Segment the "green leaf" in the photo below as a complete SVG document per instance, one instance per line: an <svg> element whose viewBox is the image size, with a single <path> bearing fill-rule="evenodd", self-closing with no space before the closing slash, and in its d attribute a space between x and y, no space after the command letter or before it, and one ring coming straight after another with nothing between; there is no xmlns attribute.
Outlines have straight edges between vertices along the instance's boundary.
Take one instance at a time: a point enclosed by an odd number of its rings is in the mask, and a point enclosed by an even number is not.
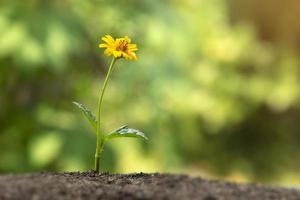
<svg viewBox="0 0 300 200"><path fill-rule="evenodd" d="M144 140L148 140L144 133L136 129L130 128L129 129L127 125L125 125L113 131L104 137L106 141L112 139L116 138L125 137L139 138Z"/></svg>
<svg viewBox="0 0 300 200"><path fill-rule="evenodd" d="M83 114L88 120L92 126L96 131L97 128L97 122L96 118L91 111L84 106L84 105L77 102L71 102L75 105L80 109Z"/></svg>

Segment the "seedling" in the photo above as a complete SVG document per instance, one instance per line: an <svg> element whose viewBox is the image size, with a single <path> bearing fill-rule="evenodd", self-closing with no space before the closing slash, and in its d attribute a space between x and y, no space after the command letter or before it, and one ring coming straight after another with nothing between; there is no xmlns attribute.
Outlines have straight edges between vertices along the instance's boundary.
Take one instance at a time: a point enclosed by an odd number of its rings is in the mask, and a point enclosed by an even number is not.
<svg viewBox="0 0 300 200"><path fill-rule="evenodd" d="M72 104L76 105L87 119L92 127L96 133L97 140L96 144L95 163L95 170L98 174L100 166L100 157L104 146L106 142L114 138L127 137L139 138L144 140L148 140L144 133L136 129L130 128L126 125L114 130L108 134L104 134L101 129L101 125L104 123L101 120L101 110L104 94L107 87L108 82L112 74L116 61L123 58L129 60L136 61L137 57L135 53L138 49L136 44L131 44L131 39L126 36L123 38L118 38L114 39L111 35L107 35L101 38L106 43L99 44L99 48L106 48L104 52L105 55L113 57L107 73L102 87L99 94L98 107L97 117L88 109L82 104L75 102Z"/></svg>

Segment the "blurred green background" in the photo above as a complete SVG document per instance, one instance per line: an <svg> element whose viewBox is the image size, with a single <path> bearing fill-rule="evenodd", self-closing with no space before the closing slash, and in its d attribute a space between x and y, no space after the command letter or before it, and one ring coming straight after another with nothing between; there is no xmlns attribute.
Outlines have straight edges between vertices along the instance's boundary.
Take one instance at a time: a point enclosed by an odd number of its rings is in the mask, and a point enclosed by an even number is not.
<svg viewBox="0 0 300 200"><path fill-rule="evenodd" d="M108 132L126 123L145 132L151 140L147 143L133 139L121 139L112 141L106 146L102 159L102 170L113 172L173 172L239 181L258 181L286 185L300 184L300 111L299 74L300 26L299 22L300 4L295 0L269 0L265 1L255 0L164 0L51 0L4 1L0 2L0 173L23 172L46 170L56 171L75 170L88 170L94 167L95 135L84 118L71 102L78 101L95 111L99 89L111 58L104 57L102 49L97 48L102 35L110 34L115 37L130 36L139 47L137 62L119 60L105 97L103 115L103 128Z"/></svg>

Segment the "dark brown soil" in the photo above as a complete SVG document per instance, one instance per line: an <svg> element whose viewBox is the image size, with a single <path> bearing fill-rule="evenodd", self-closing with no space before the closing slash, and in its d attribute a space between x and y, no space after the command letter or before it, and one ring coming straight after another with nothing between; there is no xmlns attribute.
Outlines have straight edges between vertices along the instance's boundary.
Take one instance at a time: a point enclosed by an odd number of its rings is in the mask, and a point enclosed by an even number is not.
<svg viewBox="0 0 300 200"><path fill-rule="evenodd" d="M0 200L11 200L15 199L26 200L59 200L102 199L106 200L115 199L142 200L152 199L159 200L183 200L187 199L208 200L267 200L271 199L290 200L300 200L300 190L266 186L252 184L248 185L244 184L239 184L217 181L210 181L199 178L192 178L182 175L158 174L146 174L142 173L134 174L107 174L109 173L96 174L92 172L87 172L83 173L47 173L16 175L8 175L0 176Z"/></svg>

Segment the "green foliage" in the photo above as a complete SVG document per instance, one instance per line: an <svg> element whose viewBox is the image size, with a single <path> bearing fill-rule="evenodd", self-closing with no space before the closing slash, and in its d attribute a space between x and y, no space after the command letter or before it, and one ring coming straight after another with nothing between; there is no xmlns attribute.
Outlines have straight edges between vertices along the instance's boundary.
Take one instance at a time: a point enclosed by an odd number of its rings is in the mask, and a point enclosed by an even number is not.
<svg viewBox="0 0 300 200"><path fill-rule="evenodd" d="M118 63L118 72L112 80L107 93L103 115L108 126L117 126L119 121L124 121L142 128L153 139L147 144L142 146L133 140L115 145L119 140L111 141L103 155L103 163L107 163L106 169L121 172L132 170L131 163L135 164L135 170L143 171L174 171L199 173L204 171L215 176L232 176L240 173L248 179L264 181L299 176L300 130L299 55L292 48L279 46L259 39L254 29L246 24L232 24L225 0L147 1L134 0L126 1L109 0L41 1L5 1L0 7L0 172L42 170L87 170L92 168L93 161L89 156L94 153L94 135L88 134L69 104L74 99L80 99L92 106L97 99L99 84L107 69L106 59L101 60L103 52L96 48L101 36L110 33L117 36L129 35L136 40L140 48L138 63ZM38 163L35 158L46 156L33 154L31 143L43 144L41 134L57 133L59 142L48 142L57 153L49 160ZM107 127L103 125L104 132L110 132Z"/></svg>
<svg viewBox="0 0 300 200"><path fill-rule="evenodd" d="M90 124L94 129L96 132L97 126L97 122L96 118L90 110L88 109L82 104L75 102L72 103L78 107L85 117L86 117Z"/></svg>
<svg viewBox="0 0 300 200"><path fill-rule="evenodd" d="M139 138L144 140L148 140L148 139L143 132L140 131L132 128L128 128L128 126L126 125L123 126L113 131L105 136L105 140L107 141L116 138L128 137L135 138Z"/></svg>

